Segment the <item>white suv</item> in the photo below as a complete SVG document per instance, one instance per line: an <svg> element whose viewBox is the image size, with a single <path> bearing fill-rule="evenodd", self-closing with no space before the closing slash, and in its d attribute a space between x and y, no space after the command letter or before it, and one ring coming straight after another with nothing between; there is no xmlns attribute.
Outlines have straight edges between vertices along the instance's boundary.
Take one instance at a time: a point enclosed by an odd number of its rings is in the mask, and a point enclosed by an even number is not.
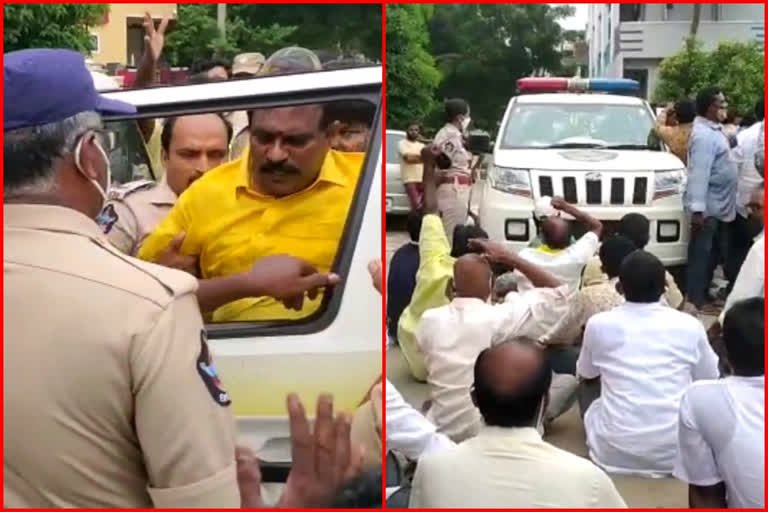
<svg viewBox="0 0 768 512"><path fill-rule="evenodd" d="M650 220L650 240L647 250L658 256L666 266L684 265L687 259L688 227L683 210L682 199L686 176L684 164L651 135L655 122L651 106L640 98L622 95L561 92L521 95L511 99L503 118L494 148L494 164L485 183L479 213L481 224L493 239L505 240L516 250L527 247L537 235L533 215L535 200L545 196L559 196L602 221L607 232L611 232L620 218L630 212L642 213ZM558 79L531 79L540 83ZM588 84L578 89L588 89Z"/></svg>

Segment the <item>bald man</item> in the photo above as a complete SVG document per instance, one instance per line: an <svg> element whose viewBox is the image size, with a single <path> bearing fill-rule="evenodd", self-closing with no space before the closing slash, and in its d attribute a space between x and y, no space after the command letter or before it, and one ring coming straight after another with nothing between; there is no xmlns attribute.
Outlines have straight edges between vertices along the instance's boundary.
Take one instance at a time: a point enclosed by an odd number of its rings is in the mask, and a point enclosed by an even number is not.
<svg viewBox="0 0 768 512"><path fill-rule="evenodd" d="M576 291L580 285L582 272L586 264L597 251L603 226L600 221L558 197L554 197L551 201L551 207L557 212L561 211L569 215L586 228L587 233L571 245L571 230L569 222L558 215L547 215L540 224L540 233L542 244L534 248L529 247L520 251L521 257L546 269L568 285L570 291ZM520 291L532 289L535 285L519 272L515 272L514 277Z"/></svg>
<svg viewBox="0 0 768 512"><path fill-rule="evenodd" d="M417 330L417 346L424 359L432 404L426 416L437 426L438 431L446 435L456 443L477 435L481 425L481 417L471 401L469 391L472 384L472 366L478 354L498 341L515 338L538 340L545 336L553 324L545 319L563 316L562 311L568 307L568 298L561 282L545 270L522 259L512 252L501 249L495 253L496 245L486 241L474 241L474 247L488 254L469 254L459 257L453 266L453 278L449 280L446 291L451 303L425 312ZM506 295L504 303L490 304L493 274L488 260L493 260L519 270L540 287L523 293L512 292Z"/></svg>
<svg viewBox="0 0 768 512"><path fill-rule="evenodd" d="M422 456L414 477L409 508L507 508L512 504L518 508L627 508L625 503L606 474L589 461L544 442L535 428L543 416L552 374L544 355L532 346L514 342L507 342L482 350L474 363L472 400L476 404L484 424L477 436L452 448Z"/></svg>

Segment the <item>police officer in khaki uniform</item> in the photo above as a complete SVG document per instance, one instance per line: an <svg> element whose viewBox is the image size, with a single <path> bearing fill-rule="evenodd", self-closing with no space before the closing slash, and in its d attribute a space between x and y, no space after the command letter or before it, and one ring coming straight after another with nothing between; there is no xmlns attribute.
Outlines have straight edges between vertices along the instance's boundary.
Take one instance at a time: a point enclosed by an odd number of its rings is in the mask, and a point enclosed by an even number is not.
<svg viewBox="0 0 768 512"><path fill-rule="evenodd" d="M470 112L468 103L461 99L450 99L445 102L446 125L438 131L433 142L450 160L451 164L449 168L442 170L438 178L437 200L447 238L452 245L454 226L466 224L472 182L472 173L470 166L472 158L471 153L464 147L464 138L470 122Z"/></svg>
<svg viewBox="0 0 768 512"><path fill-rule="evenodd" d="M232 126L219 114L203 114L170 118L164 123L161 138L163 164L166 171L162 179L157 183L147 180L142 180L115 187L109 191L108 200L96 220L110 241L123 253L135 256L144 240L170 211L180 194L207 171L227 161L228 146L232 133Z"/></svg>
<svg viewBox="0 0 768 512"><path fill-rule="evenodd" d="M80 53L67 50L24 50L4 55L4 76L4 506L9 507L137 508L142 507L220 507L261 506L258 465L247 448L236 451L234 425L229 398L216 373L195 297L196 281L190 275L130 258L113 248L94 221L102 207L110 181L108 137L104 137L100 113L124 115L135 112L133 106L98 95ZM334 419L330 398L319 399L314 434L310 433L304 409L294 394L288 400L294 464L280 505L302 507L326 505L343 483L359 470L360 459L349 441L349 422L342 414ZM279 296L277 281L288 287L301 275L272 260L250 274L266 295Z"/></svg>

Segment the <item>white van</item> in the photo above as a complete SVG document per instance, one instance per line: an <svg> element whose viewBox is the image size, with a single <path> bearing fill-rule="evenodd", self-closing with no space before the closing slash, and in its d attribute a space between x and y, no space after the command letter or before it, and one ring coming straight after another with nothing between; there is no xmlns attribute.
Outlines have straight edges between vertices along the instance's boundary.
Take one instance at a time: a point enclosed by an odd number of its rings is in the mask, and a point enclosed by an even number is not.
<svg viewBox="0 0 768 512"><path fill-rule="evenodd" d="M650 220L650 242L646 249L656 255L667 266L683 265L686 261L689 230L682 204L686 175L684 164L650 134L656 122L650 104L640 98L609 92L626 92L636 89L637 82L624 79L587 80L552 78L529 78L518 81L518 88L525 93L511 99L505 112L493 150L493 164L483 188L479 211L480 223L493 239L506 240L516 251L526 247L537 237L533 216L535 201L544 196L559 196L602 221L607 232L611 232L620 218L630 212L642 213Z"/></svg>
<svg viewBox="0 0 768 512"><path fill-rule="evenodd" d="M387 215L407 215L410 210L410 204L401 178L400 167L400 157L398 148L401 140L405 139L406 135L405 131L395 130L386 130L386 170L385 174L386 182L385 188L386 200L385 206Z"/></svg>
<svg viewBox="0 0 768 512"><path fill-rule="evenodd" d="M310 81L300 75L286 75L204 84L117 91L104 95L134 104L138 110L137 116L108 119L107 127L127 137L122 142L134 141L137 133L135 118L160 118L204 112L222 112L297 104L320 103L351 99L368 101L377 106L370 145L332 270L342 277L342 283L324 297L323 305L315 315L300 321L249 322L206 325L210 344L223 381L231 397L241 442L247 443L256 450L265 467L264 480L276 482L284 478L290 465L289 431L285 401L288 392L298 392L311 415L319 393L332 393L337 410L353 411L382 372L382 316L381 297L374 289L367 271L367 262L382 257L381 208L382 178L382 132L381 125L382 67L375 66L314 73ZM139 167L150 164L143 150L139 156L125 161L124 169L116 169L117 183L145 175Z"/></svg>

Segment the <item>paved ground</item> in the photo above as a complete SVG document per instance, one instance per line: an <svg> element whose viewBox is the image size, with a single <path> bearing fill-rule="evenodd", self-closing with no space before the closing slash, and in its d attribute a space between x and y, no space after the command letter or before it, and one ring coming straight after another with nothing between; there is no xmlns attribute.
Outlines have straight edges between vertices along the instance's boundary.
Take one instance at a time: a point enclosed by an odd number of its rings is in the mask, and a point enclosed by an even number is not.
<svg viewBox="0 0 768 512"><path fill-rule="evenodd" d="M673 478L661 479L651 479L620 477L613 477L617 487L630 508L687 508L687 487ZM551 442L559 447L581 456L587 457L583 426L575 406L551 425L546 437ZM428 396L427 386L411 379L399 350L395 348L387 352L387 377L411 404L419 407ZM395 250L408 240L408 236L404 229L405 223L403 217L387 217L386 249L388 263ZM705 319L705 324L709 325L713 319Z"/></svg>

